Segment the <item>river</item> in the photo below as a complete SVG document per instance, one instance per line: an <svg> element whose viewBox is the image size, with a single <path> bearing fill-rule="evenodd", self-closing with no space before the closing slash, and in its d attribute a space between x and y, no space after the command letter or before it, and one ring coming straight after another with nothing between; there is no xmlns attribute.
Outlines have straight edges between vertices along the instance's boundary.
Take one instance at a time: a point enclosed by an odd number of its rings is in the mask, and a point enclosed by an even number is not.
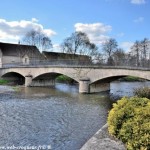
<svg viewBox="0 0 150 150"><path fill-rule="evenodd" d="M55 150L76 150L80 149L83 144L99 129L106 123L107 116L108 112L111 108L112 102L109 97L109 93L89 94L78 94L78 87L69 85L61 84L56 84L55 89L54 87L48 88L40 88L35 87L29 88L20 87L20 92L7 92L7 88L5 89L6 91L0 94L0 146L41 146L45 149L51 148ZM134 88L145 86L150 86L150 82L136 82L132 83L124 82L115 82L111 84L111 88L110 93L122 96L127 95L131 96Z"/></svg>

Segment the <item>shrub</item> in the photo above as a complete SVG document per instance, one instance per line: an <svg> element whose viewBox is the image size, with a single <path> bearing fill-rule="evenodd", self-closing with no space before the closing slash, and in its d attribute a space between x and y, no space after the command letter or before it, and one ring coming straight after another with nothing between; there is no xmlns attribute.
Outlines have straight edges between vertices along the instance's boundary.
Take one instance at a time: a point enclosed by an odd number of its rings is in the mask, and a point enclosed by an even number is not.
<svg viewBox="0 0 150 150"><path fill-rule="evenodd" d="M128 150L149 150L150 148L150 100L146 98L141 98L135 97L127 98L125 97L120 100L116 102L118 103L113 104L113 109L109 112L108 119L108 130L110 134L119 139L123 141L126 145Z"/></svg>
<svg viewBox="0 0 150 150"><path fill-rule="evenodd" d="M69 83L73 83L75 81L69 77L64 75L61 75L56 78L56 79L58 82Z"/></svg>
<svg viewBox="0 0 150 150"><path fill-rule="evenodd" d="M0 79L0 85L5 85L9 83L9 81L2 79Z"/></svg>
<svg viewBox="0 0 150 150"><path fill-rule="evenodd" d="M129 82L141 81L143 80L138 77L130 76L125 77L121 78L121 80Z"/></svg>
<svg viewBox="0 0 150 150"><path fill-rule="evenodd" d="M145 97L149 99L150 99L150 88L148 87L142 87L144 88L139 88L134 90L134 95L140 97Z"/></svg>

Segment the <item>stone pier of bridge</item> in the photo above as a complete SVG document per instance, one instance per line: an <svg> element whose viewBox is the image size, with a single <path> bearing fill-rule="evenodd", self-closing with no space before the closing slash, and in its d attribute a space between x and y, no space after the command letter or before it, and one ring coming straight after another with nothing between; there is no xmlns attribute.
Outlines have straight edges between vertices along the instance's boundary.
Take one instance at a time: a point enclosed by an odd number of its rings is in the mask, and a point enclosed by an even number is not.
<svg viewBox="0 0 150 150"><path fill-rule="evenodd" d="M26 76L25 77L25 87L44 87L55 86L55 79L36 79L36 80L31 78L33 77L30 75Z"/></svg>
<svg viewBox="0 0 150 150"><path fill-rule="evenodd" d="M100 92L109 91L110 89L110 82L103 82L105 83L102 82L98 83L94 83L90 84L90 79L86 78L84 79L80 79L79 84L79 93L86 93L84 94L89 93L96 93Z"/></svg>

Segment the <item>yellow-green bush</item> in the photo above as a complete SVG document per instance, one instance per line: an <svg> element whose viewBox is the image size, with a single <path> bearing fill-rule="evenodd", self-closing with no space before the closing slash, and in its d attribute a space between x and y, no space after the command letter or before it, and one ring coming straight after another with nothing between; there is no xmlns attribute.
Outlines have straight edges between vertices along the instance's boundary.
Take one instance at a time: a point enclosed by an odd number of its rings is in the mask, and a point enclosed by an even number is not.
<svg viewBox="0 0 150 150"><path fill-rule="evenodd" d="M127 98L125 97L115 103L112 109L109 113L108 118L108 130L110 134L119 139L123 141L126 145L128 150L150 150L150 100L146 98L141 98L135 97Z"/></svg>

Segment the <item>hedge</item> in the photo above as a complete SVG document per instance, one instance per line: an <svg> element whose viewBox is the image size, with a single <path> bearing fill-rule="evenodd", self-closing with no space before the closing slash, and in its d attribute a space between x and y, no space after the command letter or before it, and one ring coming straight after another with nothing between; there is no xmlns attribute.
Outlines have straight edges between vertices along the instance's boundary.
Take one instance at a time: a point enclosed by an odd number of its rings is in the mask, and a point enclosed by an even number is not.
<svg viewBox="0 0 150 150"><path fill-rule="evenodd" d="M112 109L109 113L108 118L108 130L111 135L121 140L122 140L123 143L125 143L128 150L150 150L150 100L146 98L130 97L132 98L130 98L125 97L120 100L116 102L118 103L113 104L113 108Z"/></svg>

